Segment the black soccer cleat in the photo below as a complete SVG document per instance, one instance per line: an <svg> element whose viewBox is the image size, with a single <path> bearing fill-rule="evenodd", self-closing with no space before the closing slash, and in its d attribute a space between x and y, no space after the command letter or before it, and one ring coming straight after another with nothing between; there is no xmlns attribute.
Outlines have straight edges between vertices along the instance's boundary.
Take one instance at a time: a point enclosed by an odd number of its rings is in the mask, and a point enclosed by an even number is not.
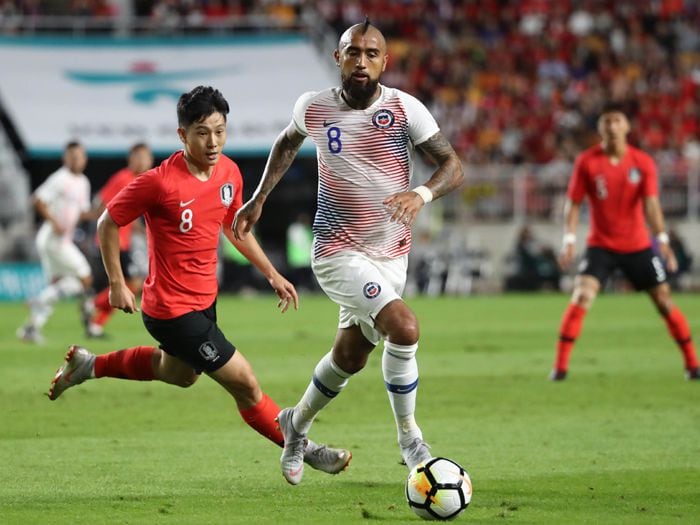
<svg viewBox="0 0 700 525"><path fill-rule="evenodd" d="M567 370L558 369L554 368L550 373L549 378L552 381L562 381L566 379L568 373Z"/></svg>
<svg viewBox="0 0 700 525"><path fill-rule="evenodd" d="M697 367L694 368L686 370L685 376L687 380L699 380L700 378L700 369Z"/></svg>

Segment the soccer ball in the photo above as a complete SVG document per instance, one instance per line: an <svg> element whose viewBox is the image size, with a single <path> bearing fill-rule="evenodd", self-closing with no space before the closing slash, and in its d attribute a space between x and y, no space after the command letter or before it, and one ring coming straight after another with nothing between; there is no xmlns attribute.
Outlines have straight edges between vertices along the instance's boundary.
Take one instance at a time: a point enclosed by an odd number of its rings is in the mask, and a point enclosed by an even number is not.
<svg viewBox="0 0 700 525"><path fill-rule="evenodd" d="M451 460L441 457L434 457L415 466L411 471L406 482L406 495L409 506L420 517L431 520L451 520L465 510L471 501L472 491L472 484L469 476L462 466Z"/></svg>

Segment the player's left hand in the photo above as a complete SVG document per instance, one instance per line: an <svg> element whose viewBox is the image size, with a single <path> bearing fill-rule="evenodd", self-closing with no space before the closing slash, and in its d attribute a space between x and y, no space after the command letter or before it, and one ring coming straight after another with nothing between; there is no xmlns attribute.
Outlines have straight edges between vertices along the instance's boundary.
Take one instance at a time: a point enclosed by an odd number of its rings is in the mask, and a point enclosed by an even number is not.
<svg viewBox="0 0 700 525"><path fill-rule="evenodd" d="M678 265L677 260L674 253L672 249L668 243L658 242L658 248L660 253L663 259L665 260L667 269L669 273L675 273L678 269Z"/></svg>
<svg viewBox="0 0 700 525"><path fill-rule="evenodd" d="M270 284L275 291L279 298L277 306L281 311L281 313L285 313L292 303L294 305L294 309L298 311L298 303L299 301L297 292L293 284L291 283L280 274L276 274L269 279Z"/></svg>
<svg viewBox="0 0 700 525"><path fill-rule="evenodd" d="M232 228L234 235L237 240L243 240L248 234L260 218L262 211L262 202L254 198L247 202L236 212Z"/></svg>
<svg viewBox="0 0 700 525"><path fill-rule="evenodd" d="M399 222L408 226L412 224L421 208L425 205L421 196L412 191L408 191L394 194L385 199L383 203L391 215L390 222Z"/></svg>

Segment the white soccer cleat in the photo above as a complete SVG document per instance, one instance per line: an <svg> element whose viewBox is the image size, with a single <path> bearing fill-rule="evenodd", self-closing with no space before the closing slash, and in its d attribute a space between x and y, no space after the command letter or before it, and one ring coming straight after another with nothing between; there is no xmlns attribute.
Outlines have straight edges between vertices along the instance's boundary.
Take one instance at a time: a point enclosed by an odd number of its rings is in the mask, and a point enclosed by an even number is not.
<svg viewBox="0 0 700 525"><path fill-rule="evenodd" d="M405 465L411 470L419 463L426 461L432 457L429 445L420 438L416 438L406 447L401 447L401 452Z"/></svg>
<svg viewBox="0 0 700 525"><path fill-rule="evenodd" d="M304 465L305 453L308 441L306 435L297 432L293 427L292 422L293 408L285 408L279 414L277 418L280 430L284 437L284 448L280 460L282 473L288 483L295 485L299 484L302 478Z"/></svg>
<svg viewBox="0 0 700 525"><path fill-rule="evenodd" d="M304 462L314 469L334 475L346 470L352 458L350 450L333 448L313 442L309 439L304 456Z"/></svg>
<svg viewBox="0 0 700 525"><path fill-rule="evenodd" d="M71 387L79 384L93 377L93 369L96 356L84 348L75 345L71 345L66 355L64 363L57 371L51 384L48 394L49 400L55 400L66 390Z"/></svg>
<svg viewBox="0 0 700 525"><path fill-rule="evenodd" d="M88 326L86 334L88 338L104 338L105 334L103 326L93 322L90 322Z"/></svg>
<svg viewBox="0 0 700 525"><path fill-rule="evenodd" d="M17 329L16 334L17 338L23 341L38 344L44 344L44 338L40 332L32 324L26 324Z"/></svg>

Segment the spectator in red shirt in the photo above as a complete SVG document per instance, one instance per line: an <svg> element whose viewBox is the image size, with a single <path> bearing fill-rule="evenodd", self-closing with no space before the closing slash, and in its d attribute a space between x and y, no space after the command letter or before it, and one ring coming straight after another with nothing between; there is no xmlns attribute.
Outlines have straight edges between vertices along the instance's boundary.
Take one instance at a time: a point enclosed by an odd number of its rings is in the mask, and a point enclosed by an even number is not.
<svg viewBox="0 0 700 525"><path fill-rule="evenodd" d="M250 364L225 336L217 324L216 303L218 285L216 276L217 250L221 230L242 254L264 274L280 299L278 305L283 313L290 305L299 306L295 287L278 273L253 236L236 240L231 229L235 213L242 205L242 177L237 164L222 153L227 136L228 103L220 92L210 87L200 86L180 97L177 107L179 137L185 150L176 152L157 167L136 178L109 202L98 223L103 262L110 282L110 304L130 314L138 310L133 292L127 286L119 258L119 229L141 216L145 217L149 256L149 274L144 284L142 299L143 321L150 334L160 343L159 347L139 346L96 356L84 348L72 345L50 386L49 397L53 401L67 389L91 378L109 377L136 380L158 380L181 387L190 387L204 371L234 397L243 420L258 432L281 447L285 443L275 419L281 408L261 390ZM313 467L331 473L337 473L347 467L351 457L348 450L329 449L310 441L304 449L304 460Z"/></svg>
<svg viewBox="0 0 700 525"><path fill-rule="evenodd" d="M631 126L621 105L609 104L604 107L598 120L598 131L602 139L601 143L588 149L578 156L569 185L565 210L565 231L560 261L562 268L566 269L574 259L575 237L582 200L587 196L591 215L591 226L587 241L587 248L576 279L572 298L561 322L556 358L550 379L562 380L567 377L569 357L586 315L601 287L614 270L619 268L637 290L646 291L665 320L670 333L682 351L687 379L699 379L698 362L688 323L681 311L672 303L671 293L663 263L652 250L645 219L657 241L659 251L671 273L677 269L677 262L664 227L664 219L658 196L656 167L650 156L626 142Z"/></svg>

